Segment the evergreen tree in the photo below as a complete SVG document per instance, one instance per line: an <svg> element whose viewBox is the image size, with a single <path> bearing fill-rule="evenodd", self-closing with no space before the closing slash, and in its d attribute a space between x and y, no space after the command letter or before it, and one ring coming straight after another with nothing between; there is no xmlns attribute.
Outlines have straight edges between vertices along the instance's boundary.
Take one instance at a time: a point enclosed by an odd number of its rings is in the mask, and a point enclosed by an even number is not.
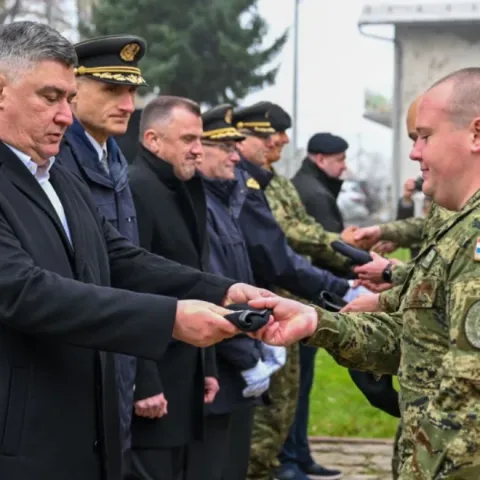
<svg viewBox="0 0 480 480"><path fill-rule="evenodd" d="M227 102L235 104L252 91L274 83L278 67L268 66L281 50L287 39L287 31L266 48L262 46L262 41L268 30L267 22L258 13L256 0L99 0L93 10L91 26L83 25L82 32L87 37L98 35L129 33L142 36L148 41L148 51L141 64L145 77L151 87L159 86L161 93L184 96L209 105Z"/></svg>

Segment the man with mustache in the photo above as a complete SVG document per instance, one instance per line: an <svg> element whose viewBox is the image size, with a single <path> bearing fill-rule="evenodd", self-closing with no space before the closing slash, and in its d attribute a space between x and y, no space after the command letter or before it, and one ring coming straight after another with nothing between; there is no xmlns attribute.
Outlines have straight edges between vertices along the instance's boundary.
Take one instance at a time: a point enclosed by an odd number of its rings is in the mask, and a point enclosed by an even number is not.
<svg viewBox="0 0 480 480"><path fill-rule="evenodd" d="M131 35L112 35L91 39L78 43L75 47L79 63L76 70L77 80L77 94L71 105L75 116L74 123L66 131L58 158L61 163L82 178L88 186L100 211L121 234L133 243L138 245L138 236L136 215L128 180L128 164L112 135L125 134L131 114L134 110L134 97L138 86L146 85L138 65L146 50L146 43L144 39ZM130 442L130 428L136 365L136 358L118 354L115 358L121 423L125 454L128 462ZM158 397L149 401L160 405L162 398ZM140 362L151 362L146 359Z"/></svg>

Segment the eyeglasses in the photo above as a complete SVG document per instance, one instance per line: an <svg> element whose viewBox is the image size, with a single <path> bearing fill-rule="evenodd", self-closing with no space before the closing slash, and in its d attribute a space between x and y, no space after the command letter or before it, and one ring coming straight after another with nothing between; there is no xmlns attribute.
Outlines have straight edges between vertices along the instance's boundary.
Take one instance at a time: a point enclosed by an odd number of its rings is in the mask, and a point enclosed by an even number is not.
<svg viewBox="0 0 480 480"><path fill-rule="evenodd" d="M221 150L226 153L232 153L236 151L236 147L235 143L212 142L206 141L202 141L202 144L206 146L215 147Z"/></svg>

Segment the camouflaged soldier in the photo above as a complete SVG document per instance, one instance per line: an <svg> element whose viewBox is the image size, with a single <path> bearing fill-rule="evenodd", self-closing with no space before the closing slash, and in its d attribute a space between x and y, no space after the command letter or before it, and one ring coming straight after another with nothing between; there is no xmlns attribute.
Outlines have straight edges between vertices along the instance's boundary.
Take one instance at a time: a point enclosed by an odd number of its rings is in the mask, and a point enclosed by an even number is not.
<svg viewBox="0 0 480 480"><path fill-rule="evenodd" d="M393 242L398 247L408 248L414 245L423 244L430 241L438 230L448 219L452 213L444 208L440 207L434 202L430 202L430 207L425 218L411 218L359 229L354 234L354 239L363 242L371 247L381 241ZM417 97L410 105L407 114L406 124L408 136L414 143L417 138L417 133L415 128L417 109L421 97ZM390 282L394 285L401 285L404 281L411 267L411 263L405 264L390 264L391 272ZM367 265L356 270L362 270L369 269ZM381 275L385 278L385 274Z"/></svg>
<svg viewBox="0 0 480 480"><path fill-rule="evenodd" d="M414 219L417 226L415 226L409 234L409 228L403 221L393 222L389 225L388 231L393 236L389 239L395 238L395 230L397 235L403 241L411 241L418 243L421 239L422 245L428 245L433 239L437 232L453 213L443 208L432 202L430 210L425 219ZM397 312L400 307L402 288L392 288L380 294L378 303L381 311L389 313ZM392 460L392 472L394 480L398 478L402 455L401 452L402 444L401 439L402 427L400 422L394 441L394 448ZM417 107L421 97L419 97L410 105L407 116L407 133L414 143L418 137L415 128ZM402 285L407 277L414 263L405 264L393 265L393 269L391 279L393 285ZM350 305L348 311L357 311ZM423 230L417 227L421 225ZM402 232L407 232L402 236Z"/></svg>
<svg viewBox="0 0 480 480"><path fill-rule="evenodd" d="M299 356L299 344L295 343L287 347L287 359L284 367L273 374L270 378L270 385L268 393L270 400L270 405L258 405L255 410L248 473L247 480L271 480L273 473L281 466L277 457L286 439L294 420L299 389L299 377L300 373ZM278 289L276 293L294 298L290 293L284 290Z"/></svg>
<svg viewBox="0 0 480 480"><path fill-rule="evenodd" d="M285 234L290 245L296 252L310 257L317 265L345 273L350 270L350 262L346 258L336 253L330 245L331 241L338 239L338 234L328 232L307 213L295 187L291 181L275 172L271 165L280 159L282 149L289 141L286 131L292 126L290 116L280 108L272 104L269 113L269 121L276 132L267 155L267 161L271 170L274 175L265 192L272 213ZM298 343L288 347L286 365L271 377L269 392L271 405L257 407L255 413L248 477L251 480L267 480L280 465L277 457L287 437L294 420L299 392L299 378L300 368ZM302 301L285 290L276 289L277 294Z"/></svg>
<svg viewBox="0 0 480 480"><path fill-rule="evenodd" d="M277 457L286 439L294 420L299 389L299 376L300 372L299 355L299 345L296 343L288 347L285 366L271 376L269 391L270 404L265 406L256 406L253 426L248 474L248 480L271 480L273 472L279 468L280 464ZM288 141L288 135L276 135L276 140L269 152L269 158L280 157L281 150ZM291 293L281 289L276 289L276 293L296 299ZM317 239L321 244L321 239L329 234L322 229L322 233ZM338 235L333 235L326 240L328 242L338 237ZM339 265L346 264L345 259L339 258ZM271 207L269 192L269 187L266 191L267 198ZM290 128L290 118L288 122L283 130ZM327 242L325 248L333 251ZM281 228L285 231L284 226L279 222ZM290 243L291 239L285 232ZM279 220L272 210L277 221ZM277 121L283 121L280 117Z"/></svg>
<svg viewBox="0 0 480 480"><path fill-rule="evenodd" d="M405 219L358 229L354 235L355 240L368 242L369 246L373 246L380 241L387 241L395 243L396 247L407 248L414 244L418 244L424 241L436 227L448 219L450 215L449 211L439 206L434 202L432 202L430 210L426 217L417 217Z"/></svg>
<svg viewBox="0 0 480 480"><path fill-rule="evenodd" d="M273 147L268 151L267 160L269 168L274 175L265 192L269 205L278 223L284 232L292 249L300 254L310 257L313 264L343 274L350 272L351 265L348 259L334 251L330 244L340 236L336 233L329 232L311 216L307 212L294 185L290 180L276 172L272 164L280 159L282 147L290 141L285 131L291 127L291 120L289 115L276 105L272 105L268 115L272 126L276 131Z"/></svg>
<svg viewBox="0 0 480 480"><path fill-rule="evenodd" d="M400 480L455 479L480 479L480 174L480 68L470 68L458 71L436 83L422 98L418 111L417 128L419 136L411 155L412 159L420 162L425 182L422 190L441 206L456 212L437 232L432 243L424 245L401 289L399 314L333 314L284 299L276 298L252 302L252 306L259 308L273 308L276 324L266 329L262 339L273 344L286 344L309 336L307 343L326 348L341 364L382 374L398 374L401 391L401 407L404 430L401 442Z"/></svg>
<svg viewBox="0 0 480 480"><path fill-rule="evenodd" d="M391 222L379 225L358 229L354 235L354 240L364 242L371 247L380 241L393 242L397 247L408 248L416 244L420 244L428 240L436 231L450 216L450 211L438 206L435 202L431 202L431 206L425 218L421 217L410 218ZM408 136L414 143L417 138L416 125L417 110L421 97L417 97L411 104L408 109L406 123Z"/></svg>

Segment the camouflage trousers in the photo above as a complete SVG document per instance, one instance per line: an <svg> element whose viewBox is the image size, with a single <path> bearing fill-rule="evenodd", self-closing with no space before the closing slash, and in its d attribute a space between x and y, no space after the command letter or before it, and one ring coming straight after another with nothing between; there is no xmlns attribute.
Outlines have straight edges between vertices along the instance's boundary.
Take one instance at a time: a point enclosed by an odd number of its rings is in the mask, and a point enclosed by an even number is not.
<svg viewBox="0 0 480 480"><path fill-rule="evenodd" d="M273 471L280 466L277 457L287 437L294 420L299 390L299 345L295 344L287 348L287 359L284 367L271 376L269 395L272 405L264 406L258 406L255 410L247 480L271 480Z"/></svg>
<svg viewBox="0 0 480 480"><path fill-rule="evenodd" d="M400 440L402 432L402 424L400 420L397 430L394 441L393 451L392 464L392 476L393 480L397 480L399 477L401 463Z"/></svg>

